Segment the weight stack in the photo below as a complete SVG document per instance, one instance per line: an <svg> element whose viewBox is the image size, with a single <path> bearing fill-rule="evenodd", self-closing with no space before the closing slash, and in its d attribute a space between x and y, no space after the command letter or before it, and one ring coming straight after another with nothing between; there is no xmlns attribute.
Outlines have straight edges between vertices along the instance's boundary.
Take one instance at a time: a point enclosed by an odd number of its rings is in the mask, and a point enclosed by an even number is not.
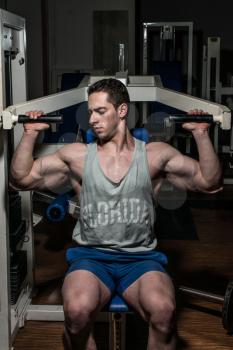
<svg viewBox="0 0 233 350"><path fill-rule="evenodd" d="M17 191L13 192L9 192L9 225L10 243L10 247L11 251L15 250L18 243L23 239L26 229L26 224L25 220L22 220L21 198Z"/></svg>
<svg viewBox="0 0 233 350"><path fill-rule="evenodd" d="M16 248L18 243L22 240L25 234L26 228L26 221L24 220L22 220L20 224L15 231L11 232L10 233L10 247L11 251L15 251Z"/></svg>
<svg viewBox="0 0 233 350"><path fill-rule="evenodd" d="M11 296L11 304L13 305L16 303L19 296L21 292L21 288L23 281L24 281L27 274L27 252L22 250L20 251L15 251L11 257L10 272L10 276Z"/></svg>

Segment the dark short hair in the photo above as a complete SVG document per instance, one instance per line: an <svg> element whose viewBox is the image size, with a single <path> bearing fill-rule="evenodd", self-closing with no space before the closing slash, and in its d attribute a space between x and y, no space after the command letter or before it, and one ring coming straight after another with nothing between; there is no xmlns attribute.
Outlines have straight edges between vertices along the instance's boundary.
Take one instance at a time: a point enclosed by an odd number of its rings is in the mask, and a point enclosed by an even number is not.
<svg viewBox="0 0 233 350"><path fill-rule="evenodd" d="M125 85L120 81L116 79L112 78L107 78L98 81L92 84L88 89L88 96L89 96L94 93L99 92L106 92L108 95L108 102L112 103L116 110L122 103L126 103L129 104L130 100L128 91Z"/></svg>

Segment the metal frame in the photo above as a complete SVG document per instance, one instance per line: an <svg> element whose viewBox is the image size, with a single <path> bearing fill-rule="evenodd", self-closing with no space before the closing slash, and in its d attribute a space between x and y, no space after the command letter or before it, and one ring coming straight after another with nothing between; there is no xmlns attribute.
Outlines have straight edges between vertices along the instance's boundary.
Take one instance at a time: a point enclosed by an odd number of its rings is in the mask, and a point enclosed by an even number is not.
<svg viewBox="0 0 233 350"><path fill-rule="evenodd" d="M190 94L192 93L192 68L193 46L193 23L191 22L151 22L153 23L147 22L149 23L143 23L143 74L146 75L148 74L148 28L160 28L165 26L178 27L186 27L188 31L188 62L187 83L187 93Z"/></svg>
<svg viewBox="0 0 233 350"><path fill-rule="evenodd" d="M218 103L221 103L223 96L233 96L233 86L222 86L220 79L220 61L221 41L221 37L208 37L207 41L207 45L203 45L202 70L202 98L210 99ZM222 145L220 152L233 156L233 129L231 129L230 141L230 145ZM219 132L218 126L216 126L214 131L215 133L214 139L215 141L215 149L217 149ZM224 178L223 180L224 184L233 184L233 178Z"/></svg>
<svg viewBox="0 0 233 350"><path fill-rule="evenodd" d="M203 45L203 56L202 61L203 59L202 72L202 97L208 100L212 99L216 102L221 103L220 90L220 38L216 37L208 37L207 43L207 47ZM214 144L216 152L218 150L218 146L219 132L218 125L216 125L214 131ZM213 74L214 71L214 76Z"/></svg>
<svg viewBox="0 0 233 350"><path fill-rule="evenodd" d="M207 46L203 46L203 60L202 83L202 97L208 100L212 99L217 102L221 104L221 97L220 74L220 37L208 37L207 42ZM211 96L211 92L212 94L214 96Z"/></svg>
<svg viewBox="0 0 233 350"><path fill-rule="evenodd" d="M0 171L1 175L0 184L0 220L1 224L0 235L0 274L1 278L0 291L0 350L11 349L13 339L21 325L21 320L27 306L31 302L30 295L32 279L33 248L32 247L32 232L30 228L30 218L31 214L30 197L30 193L24 193L24 202L29 204L22 207L22 215L27 221L27 233L28 241L25 245L22 241L23 249L27 250L28 265L27 267L29 272L25 281L22 287L21 293L15 305L11 305L10 300L10 257L9 234L9 211L8 188L8 135L6 130L0 127ZM26 100L26 71L25 67L26 55L26 41L25 20L21 17L0 9L0 34L1 38L0 57L0 108L1 112L6 106L7 102L6 82L8 77L9 87L9 94L13 103L18 103ZM14 60L10 55L10 71L5 72L5 51L14 52ZM17 140L20 128L18 125L13 132L15 140Z"/></svg>

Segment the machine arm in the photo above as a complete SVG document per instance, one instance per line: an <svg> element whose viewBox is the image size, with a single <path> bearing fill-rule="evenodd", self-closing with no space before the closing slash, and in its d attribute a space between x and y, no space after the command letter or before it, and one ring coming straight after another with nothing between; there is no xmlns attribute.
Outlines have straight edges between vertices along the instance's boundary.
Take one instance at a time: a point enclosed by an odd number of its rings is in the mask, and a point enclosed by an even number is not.
<svg viewBox="0 0 233 350"><path fill-rule="evenodd" d="M83 102L87 99L86 92L86 88L82 87L83 88L78 88L72 89L67 91L49 95L44 97L13 105L8 107L2 112L2 116L0 118L0 128L1 126L5 129L12 129L16 123L20 120L18 117L25 114L27 112L33 110L41 110L45 113L49 113ZM53 119L53 122L58 122L54 119ZM41 117L39 121L42 121ZM56 117L51 117L52 118Z"/></svg>
<svg viewBox="0 0 233 350"><path fill-rule="evenodd" d="M231 130L231 112L229 108L223 105L219 104L186 94L180 93L163 87L151 86L145 86L145 82L141 85L131 84L128 85L128 89L130 94L130 98L132 102L137 101L148 102L152 101L161 103L180 110L186 112L196 109L200 109L209 114L213 116L213 121L220 124L220 127L224 130Z"/></svg>
<svg viewBox="0 0 233 350"><path fill-rule="evenodd" d="M229 108L223 105L202 99L189 95L177 92L164 88L156 87L156 101L165 104L183 111L187 112L194 109L200 109L209 114L213 116L213 120L215 123L219 123L221 128L225 130L231 130L231 112Z"/></svg>
<svg viewBox="0 0 233 350"><path fill-rule="evenodd" d="M195 109L200 109L213 116L213 121L219 123L221 128L225 130L231 129L231 112L226 106L185 94L164 88L160 86L156 86L156 81L155 77L149 76L140 76L132 77L130 76L123 81L127 86L130 96L131 102L159 102L186 112ZM87 86L77 88L43 97L41 98L14 105L9 107L2 112L1 122L3 129L11 129L17 121L17 116L25 113L31 110L43 110L44 113L48 113L83 102L87 100ZM91 77L92 82L104 78L104 77Z"/></svg>

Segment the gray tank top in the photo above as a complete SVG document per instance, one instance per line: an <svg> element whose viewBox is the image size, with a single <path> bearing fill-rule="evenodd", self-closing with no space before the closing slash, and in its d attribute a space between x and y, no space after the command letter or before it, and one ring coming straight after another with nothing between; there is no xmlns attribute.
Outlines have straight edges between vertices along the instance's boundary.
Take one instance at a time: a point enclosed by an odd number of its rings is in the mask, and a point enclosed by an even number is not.
<svg viewBox="0 0 233 350"><path fill-rule="evenodd" d="M154 232L154 212L153 193L144 142L135 139L135 147L130 167L125 176L117 183L110 180L104 173L99 163L96 143L89 144L86 157L83 176L82 189L80 195L80 218L74 229L73 238L79 245L117 251L140 252L155 249L157 242Z"/></svg>

